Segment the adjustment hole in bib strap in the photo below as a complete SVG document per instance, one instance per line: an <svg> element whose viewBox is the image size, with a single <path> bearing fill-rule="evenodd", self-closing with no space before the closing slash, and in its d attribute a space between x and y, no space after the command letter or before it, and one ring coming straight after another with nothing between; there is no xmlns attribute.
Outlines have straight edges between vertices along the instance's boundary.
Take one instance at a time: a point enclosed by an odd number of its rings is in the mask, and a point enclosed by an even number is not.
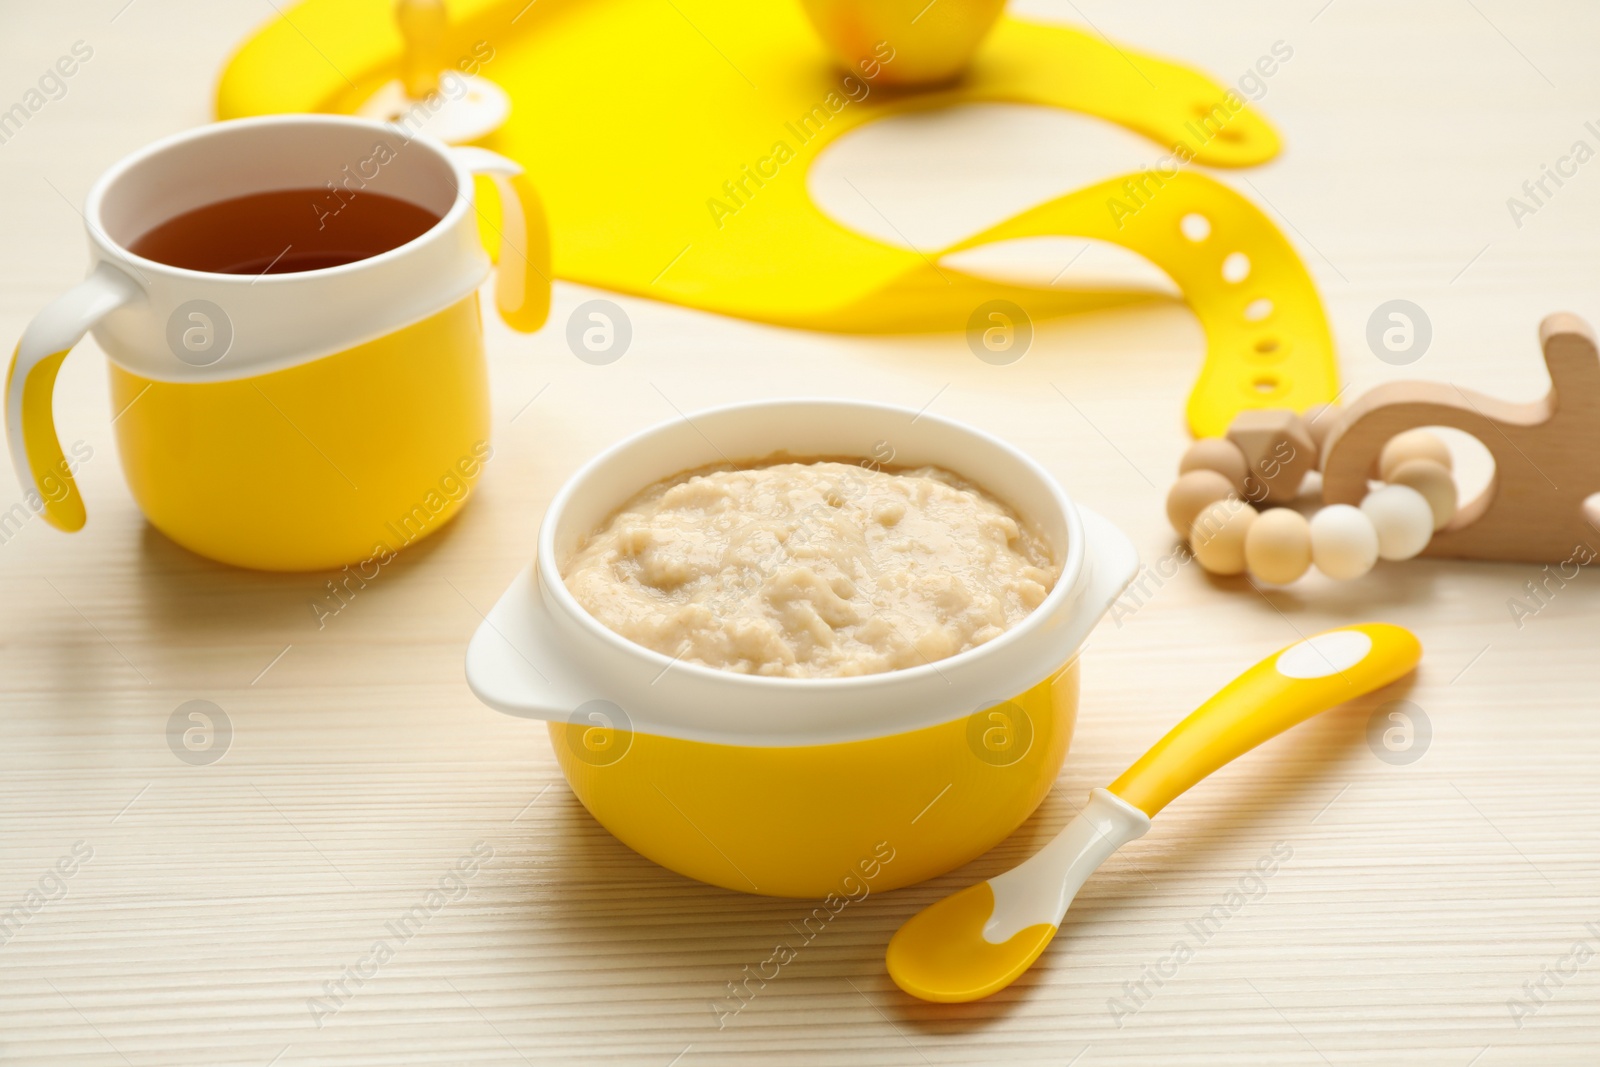
<svg viewBox="0 0 1600 1067"><path fill-rule="evenodd" d="M1276 353L1280 350L1280 341L1275 337L1264 337L1255 342L1254 349L1256 353L1264 355L1270 355Z"/></svg>
<svg viewBox="0 0 1600 1067"><path fill-rule="evenodd" d="M1211 232L1211 225L1209 219L1202 215L1195 213L1191 213L1182 217L1180 221L1180 230L1185 238L1193 243L1200 243L1207 239Z"/></svg>
<svg viewBox="0 0 1600 1067"><path fill-rule="evenodd" d="M1245 320L1251 322L1260 322L1267 318L1272 312L1275 306L1272 300L1263 297L1253 301L1246 306L1243 313Z"/></svg>
<svg viewBox="0 0 1600 1067"><path fill-rule="evenodd" d="M1228 255L1224 260L1222 266L1222 276L1227 283L1237 284L1245 280L1250 275L1251 265L1248 256L1241 252L1235 252Z"/></svg>

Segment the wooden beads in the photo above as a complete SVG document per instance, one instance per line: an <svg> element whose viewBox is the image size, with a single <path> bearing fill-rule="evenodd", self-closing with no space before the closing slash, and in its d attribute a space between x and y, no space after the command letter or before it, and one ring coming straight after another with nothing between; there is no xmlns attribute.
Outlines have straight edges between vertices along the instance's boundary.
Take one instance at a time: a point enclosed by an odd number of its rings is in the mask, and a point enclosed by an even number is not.
<svg viewBox="0 0 1600 1067"><path fill-rule="evenodd" d="M1168 496L1166 505L1168 518L1174 529L1186 536L1200 513L1210 504L1236 495L1237 491L1233 483L1221 473L1207 469L1197 469L1181 474Z"/></svg>
<svg viewBox="0 0 1600 1067"><path fill-rule="evenodd" d="M1276 585L1287 585L1301 578L1312 565L1312 540L1309 524L1303 515L1289 508L1274 508L1262 513L1251 526L1246 536L1245 557L1248 570L1260 580Z"/></svg>
<svg viewBox="0 0 1600 1067"><path fill-rule="evenodd" d="M1191 528L1190 543L1196 557L1208 572L1223 575L1237 575L1246 570L1245 544L1248 533L1257 517L1256 509L1234 497L1211 503L1199 515Z"/></svg>
<svg viewBox="0 0 1600 1067"><path fill-rule="evenodd" d="M1312 560L1318 570L1337 580L1351 580L1366 574L1378 560L1380 543L1378 533L1370 519L1360 509L1347 505L1332 505L1317 512L1309 522L1312 541Z"/></svg>
<svg viewBox="0 0 1600 1067"><path fill-rule="evenodd" d="M1179 468L1180 475L1202 470L1219 474L1228 480L1234 493L1243 495L1245 488L1245 481L1249 468L1245 455L1236 444L1226 438L1199 438L1188 447L1180 461Z"/></svg>
<svg viewBox="0 0 1600 1067"><path fill-rule="evenodd" d="M1379 466L1386 483L1370 492L1359 507L1333 504L1307 518L1295 509L1268 505L1296 498L1306 473L1317 466L1320 444L1337 420L1335 411L1318 412L1319 433L1291 412L1257 411L1241 414L1224 438L1201 439L1190 445L1180 464L1180 476L1167 496L1167 515L1177 533L1187 540L1203 569L1218 575L1249 574L1272 585L1292 584L1314 567L1329 577L1348 581L1365 575L1380 559L1396 561L1413 558L1425 549L1434 532L1448 524L1458 507L1448 448L1438 437L1422 429L1399 434L1384 448Z"/></svg>
<svg viewBox="0 0 1600 1067"><path fill-rule="evenodd" d="M1379 466L1379 479L1385 482L1391 481L1394 471L1402 464L1411 460L1426 459L1439 464L1448 470L1452 468L1452 459L1447 447L1437 436L1424 429L1416 429L1400 433L1388 441L1380 453Z"/></svg>
<svg viewBox="0 0 1600 1067"><path fill-rule="evenodd" d="M1254 410L1240 413L1229 428L1227 439L1237 446L1247 462L1245 496L1252 501L1271 503L1286 503L1296 498L1305 475L1317 465L1318 448L1299 416L1290 411Z"/></svg>
<svg viewBox="0 0 1600 1067"><path fill-rule="evenodd" d="M1384 560L1399 561L1413 558L1425 548L1432 536L1434 516L1428 501L1414 489L1404 485L1390 484L1376 489L1365 498L1360 508L1375 529L1378 539L1378 556Z"/></svg>
<svg viewBox="0 0 1600 1067"><path fill-rule="evenodd" d="M1417 491L1424 497L1433 513L1433 527L1435 531L1444 527L1455 516L1458 506L1457 488L1450 469L1430 459L1409 459L1395 467L1387 480L1390 484L1407 486Z"/></svg>

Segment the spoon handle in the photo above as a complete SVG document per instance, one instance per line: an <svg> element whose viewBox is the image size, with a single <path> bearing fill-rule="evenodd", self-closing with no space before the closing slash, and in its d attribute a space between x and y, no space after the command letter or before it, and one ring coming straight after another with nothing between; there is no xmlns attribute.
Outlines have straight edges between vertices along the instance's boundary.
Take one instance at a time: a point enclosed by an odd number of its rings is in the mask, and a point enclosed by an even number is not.
<svg viewBox="0 0 1600 1067"><path fill-rule="evenodd" d="M1266 659L1235 679L1171 730L1110 786L1109 791L1152 817L1183 792L1224 765L1306 719L1393 682L1414 668L1421 656L1421 642L1407 630L1390 624L1366 623L1326 631Z"/></svg>

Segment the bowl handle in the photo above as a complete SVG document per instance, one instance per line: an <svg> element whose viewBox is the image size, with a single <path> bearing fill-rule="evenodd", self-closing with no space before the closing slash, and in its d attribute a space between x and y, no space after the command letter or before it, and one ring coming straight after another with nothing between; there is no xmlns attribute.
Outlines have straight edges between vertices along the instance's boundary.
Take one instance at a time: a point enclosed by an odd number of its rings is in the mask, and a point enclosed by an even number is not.
<svg viewBox="0 0 1600 1067"><path fill-rule="evenodd" d="M592 686L559 653L554 627L541 596L535 567L531 564L521 571L475 631L466 655L466 676L470 688L481 701L500 712L520 717L550 720L566 720L586 701L596 696Z"/></svg>
<svg viewBox="0 0 1600 1067"><path fill-rule="evenodd" d="M1112 607L1139 571L1140 561L1134 544L1115 524L1092 510L1079 506L1078 510L1085 535L1086 559L1085 576L1073 620L1066 629L1066 643L1074 659L1080 654L1092 630Z"/></svg>

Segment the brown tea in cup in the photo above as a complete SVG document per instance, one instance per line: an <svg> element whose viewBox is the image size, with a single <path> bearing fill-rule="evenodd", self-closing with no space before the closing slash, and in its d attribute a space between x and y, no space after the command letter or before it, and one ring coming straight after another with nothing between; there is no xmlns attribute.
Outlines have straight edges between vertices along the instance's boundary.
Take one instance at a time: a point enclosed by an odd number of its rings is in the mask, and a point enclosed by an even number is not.
<svg viewBox="0 0 1600 1067"><path fill-rule="evenodd" d="M406 200L366 190L342 199L321 188L289 188L260 192L218 201L187 211L160 223L130 243L130 250L140 256L182 269L229 274L281 274L326 269L370 258L415 240L441 220L439 215Z"/></svg>

